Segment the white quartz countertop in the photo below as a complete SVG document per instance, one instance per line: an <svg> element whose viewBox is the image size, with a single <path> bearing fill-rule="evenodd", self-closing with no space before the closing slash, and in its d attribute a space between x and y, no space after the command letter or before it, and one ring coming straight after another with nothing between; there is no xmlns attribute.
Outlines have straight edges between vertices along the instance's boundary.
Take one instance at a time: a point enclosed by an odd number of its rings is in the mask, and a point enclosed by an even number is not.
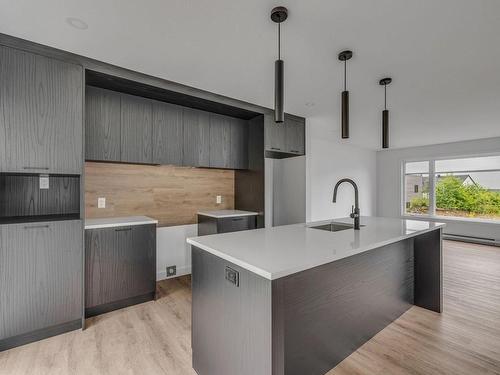
<svg viewBox="0 0 500 375"><path fill-rule="evenodd" d="M207 216L215 218L240 217L238 216L255 216L259 214L256 212L237 210L214 210L212 211L199 211L198 214L199 215Z"/></svg>
<svg viewBox="0 0 500 375"><path fill-rule="evenodd" d="M439 223L416 220L374 217L361 217L361 230L348 229L343 231L332 232L310 228L309 227L333 222L331 220L319 222L288 225L261 229L188 238L188 243L270 280L276 279L367 251L425 233L445 226L445 223ZM353 220L349 218L333 220L335 222L342 222L352 224Z"/></svg>
<svg viewBox="0 0 500 375"><path fill-rule="evenodd" d="M131 226L151 224L158 224L157 220L150 218L146 216L131 216L127 217L102 218L90 219L85 219L85 229L94 229L116 227L127 226Z"/></svg>

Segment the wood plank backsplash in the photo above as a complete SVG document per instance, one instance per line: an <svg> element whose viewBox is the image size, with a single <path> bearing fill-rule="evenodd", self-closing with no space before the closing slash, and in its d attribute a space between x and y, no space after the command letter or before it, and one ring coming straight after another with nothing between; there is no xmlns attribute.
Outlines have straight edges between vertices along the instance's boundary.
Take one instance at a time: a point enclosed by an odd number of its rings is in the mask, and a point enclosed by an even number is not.
<svg viewBox="0 0 500 375"><path fill-rule="evenodd" d="M166 165L159 166L128 164L85 162L85 214L87 218L114 217L144 215L157 219L160 226L167 226L193 224L197 222L197 211L211 209L234 209L234 171L230 170L181 167ZM97 204L98 197L106 197L106 208L98 209ZM216 204L216 195L222 195L222 204Z"/></svg>

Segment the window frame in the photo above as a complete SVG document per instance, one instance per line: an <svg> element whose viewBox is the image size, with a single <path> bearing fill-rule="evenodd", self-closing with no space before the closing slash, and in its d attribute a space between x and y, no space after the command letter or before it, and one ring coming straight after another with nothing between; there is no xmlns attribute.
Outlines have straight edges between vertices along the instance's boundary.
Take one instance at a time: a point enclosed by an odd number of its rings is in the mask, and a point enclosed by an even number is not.
<svg viewBox="0 0 500 375"><path fill-rule="evenodd" d="M462 155L454 155L434 157L410 158L401 159L400 197L400 213L402 218L409 219L419 219L423 220L428 219L436 219L446 221L456 221L473 222L495 224L500 224L500 219L466 218L461 217L436 215L436 201L435 196L436 176L435 167L436 161L445 160L465 159L494 156L500 157L500 153L480 153L482 154ZM406 212L405 180L406 178L406 164L414 162L429 162L429 211L427 214L415 215L411 215ZM495 168L490 171L497 171Z"/></svg>

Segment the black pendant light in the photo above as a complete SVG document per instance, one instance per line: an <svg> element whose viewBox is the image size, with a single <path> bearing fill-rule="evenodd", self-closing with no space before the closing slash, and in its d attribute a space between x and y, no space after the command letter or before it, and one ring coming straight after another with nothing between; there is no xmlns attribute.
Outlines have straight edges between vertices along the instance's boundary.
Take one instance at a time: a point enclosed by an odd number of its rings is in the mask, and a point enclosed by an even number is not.
<svg viewBox="0 0 500 375"><path fill-rule="evenodd" d="M281 32L280 27L282 22L286 20L288 16L288 12L287 8L279 6L273 9L271 13L271 18L274 22L278 24L278 58L275 62L275 123L284 123L284 62L281 58Z"/></svg>
<svg viewBox="0 0 500 375"><path fill-rule="evenodd" d="M342 93L341 112L342 110L341 121L341 126L342 138L349 138L349 93L347 90L347 61L352 58L354 52L347 50L341 52L338 57L340 61L344 61L344 90Z"/></svg>
<svg viewBox="0 0 500 375"><path fill-rule="evenodd" d="M384 86L384 109L382 113L382 146L385 150L385 148L389 148L389 111L387 108L387 85L388 85L392 82L392 78L385 78L381 80L380 80L379 84Z"/></svg>

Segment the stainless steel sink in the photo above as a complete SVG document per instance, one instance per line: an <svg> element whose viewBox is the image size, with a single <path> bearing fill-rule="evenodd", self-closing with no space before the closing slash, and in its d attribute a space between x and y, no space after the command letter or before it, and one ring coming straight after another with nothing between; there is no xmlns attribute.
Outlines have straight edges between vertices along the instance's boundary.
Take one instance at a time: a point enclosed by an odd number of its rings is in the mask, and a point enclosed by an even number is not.
<svg viewBox="0 0 500 375"><path fill-rule="evenodd" d="M353 229L354 225L350 224L334 222L317 226L312 226L309 228L334 232L346 230L351 229ZM363 226L362 224L361 227Z"/></svg>

